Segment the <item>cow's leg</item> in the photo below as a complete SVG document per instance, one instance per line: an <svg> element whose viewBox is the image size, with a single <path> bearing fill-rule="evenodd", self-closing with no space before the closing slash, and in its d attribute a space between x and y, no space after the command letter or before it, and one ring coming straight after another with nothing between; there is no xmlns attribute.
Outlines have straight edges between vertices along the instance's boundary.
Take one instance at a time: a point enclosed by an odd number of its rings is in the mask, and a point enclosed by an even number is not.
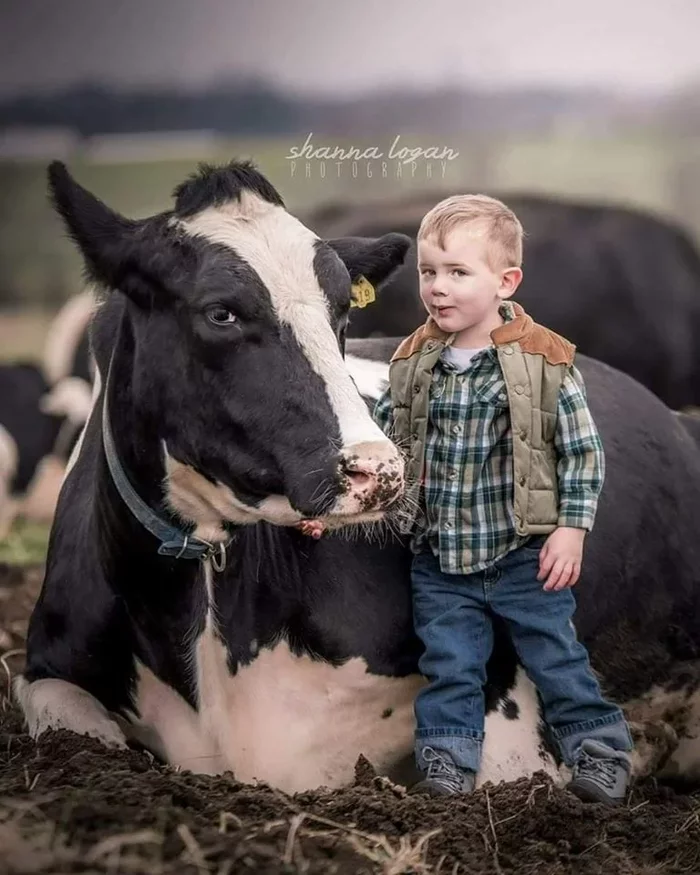
<svg viewBox="0 0 700 875"><path fill-rule="evenodd" d="M666 685L656 685L647 693L635 700L627 702L624 707L635 737L636 752L633 767L637 775L655 774L661 779L677 779L693 783L700 781L700 663L684 663L685 682L681 684L671 682Z"/></svg>
<svg viewBox="0 0 700 875"><path fill-rule="evenodd" d="M670 757L678 746L679 741L677 733L671 725L664 720L653 722L645 722L629 721L629 727L634 743L634 749L631 755L631 764L632 774L636 779L655 774L664 768Z"/></svg>
<svg viewBox="0 0 700 875"><path fill-rule="evenodd" d="M85 501L73 490L78 469L69 474L59 500L59 508L52 531L42 591L31 615L27 638L27 659L24 674L15 680L14 691L32 736L36 737L48 728L61 728L96 737L108 744L125 744L124 736L111 714L126 714L131 707L135 670L131 623L123 603L114 593L104 577L97 552L85 534Z"/></svg>
<svg viewBox="0 0 700 875"><path fill-rule="evenodd" d="M658 772L658 777L662 779L678 779L683 782L695 785L700 782L700 702L698 698L700 694L696 694L695 700L692 704L689 718L678 740L678 744Z"/></svg>
<svg viewBox="0 0 700 875"><path fill-rule="evenodd" d="M204 731L199 714L172 688L159 679L148 667L137 661L136 710L122 726L129 740L139 742L166 763L197 773L218 774L226 770L227 764L222 757L214 739Z"/></svg>
<svg viewBox="0 0 700 875"><path fill-rule="evenodd" d="M126 747L126 739L123 732L104 706L91 694L74 684L54 678L47 678L29 682L21 675L14 679L14 694L24 714L29 733L35 739L48 729L66 729L79 734L95 737L110 747Z"/></svg>

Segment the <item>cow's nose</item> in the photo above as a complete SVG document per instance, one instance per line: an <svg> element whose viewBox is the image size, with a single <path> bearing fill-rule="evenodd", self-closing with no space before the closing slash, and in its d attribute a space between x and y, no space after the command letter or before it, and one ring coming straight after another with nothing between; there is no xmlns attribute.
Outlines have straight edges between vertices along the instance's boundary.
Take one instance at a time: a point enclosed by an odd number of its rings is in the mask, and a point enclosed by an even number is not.
<svg viewBox="0 0 700 875"><path fill-rule="evenodd" d="M351 494L369 499L377 506L386 506L399 497L403 488L403 461L395 446L389 441L361 443L347 448L341 457L340 468Z"/></svg>
<svg viewBox="0 0 700 875"><path fill-rule="evenodd" d="M354 488L368 488L372 486L378 475L376 467L367 462L352 461L354 460L341 460L341 469L343 473L350 481Z"/></svg>

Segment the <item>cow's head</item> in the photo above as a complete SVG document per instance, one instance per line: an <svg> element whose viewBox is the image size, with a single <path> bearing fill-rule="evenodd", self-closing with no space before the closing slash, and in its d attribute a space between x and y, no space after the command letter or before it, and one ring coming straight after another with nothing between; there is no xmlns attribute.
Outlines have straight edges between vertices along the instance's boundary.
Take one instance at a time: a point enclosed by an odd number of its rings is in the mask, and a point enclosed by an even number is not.
<svg viewBox="0 0 700 875"><path fill-rule="evenodd" d="M134 345L131 400L137 410L148 411L162 449L167 499L181 517L200 524L218 515L222 522L247 523L262 519L285 525L309 516L347 522L375 519L403 492L403 466L399 453L373 422L345 366L342 353L351 300L351 283L362 275L377 287L401 265L411 239L394 233L375 239L321 240L286 210L278 192L251 164L234 162L222 168L203 167L175 190L174 210L142 220L128 220L110 209L74 181L58 161L48 169L53 201L84 257L91 280L124 295Z"/></svg>

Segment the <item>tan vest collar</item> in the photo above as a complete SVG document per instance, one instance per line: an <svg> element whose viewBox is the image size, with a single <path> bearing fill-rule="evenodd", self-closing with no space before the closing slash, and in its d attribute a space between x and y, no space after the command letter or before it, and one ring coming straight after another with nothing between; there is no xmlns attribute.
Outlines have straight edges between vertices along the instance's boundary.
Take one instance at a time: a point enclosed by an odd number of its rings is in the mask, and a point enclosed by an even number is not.
<svg viewBox="0 0 700 875"><path fill-rule="evenodd" d="M498 346L510 343L519 343L523 351L543 355L550 364L573 364L575 348L570 342L535 322L524 310L520 304L508 301L501 306L512 309L513 318L493 330L490 335L493 343ZM419 351L428 340L436 340L447 346L453 342L455 335L446 333L439 328L432 317L428 316L426 322L400 344L391 360L394 361L407 358Z"/></svg>

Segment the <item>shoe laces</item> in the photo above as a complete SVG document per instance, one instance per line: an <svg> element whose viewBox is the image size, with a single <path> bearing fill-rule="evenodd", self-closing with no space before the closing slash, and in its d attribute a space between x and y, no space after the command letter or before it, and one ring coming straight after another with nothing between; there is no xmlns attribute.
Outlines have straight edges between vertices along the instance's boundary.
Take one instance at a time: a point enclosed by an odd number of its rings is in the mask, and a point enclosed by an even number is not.
<svg viewBox="0 0 700 875"><path fill-rule="evenodd" d="M612 759L601 758L592 756L583 750L579 756L577 763L577 768L580 774L584 775L601 784L607 788L612 789L615 785L617 773L617 762Z"/></svg>
<svg viewBox="0 0 700 875"><path fill-rule="evenodd" d="M428 766L427 777L430 780L436 780L452 791L457 792L461 789L462 783L460 771L457 766L447 754L437 751L427 746L423 751L423 757Z"/></svg>

